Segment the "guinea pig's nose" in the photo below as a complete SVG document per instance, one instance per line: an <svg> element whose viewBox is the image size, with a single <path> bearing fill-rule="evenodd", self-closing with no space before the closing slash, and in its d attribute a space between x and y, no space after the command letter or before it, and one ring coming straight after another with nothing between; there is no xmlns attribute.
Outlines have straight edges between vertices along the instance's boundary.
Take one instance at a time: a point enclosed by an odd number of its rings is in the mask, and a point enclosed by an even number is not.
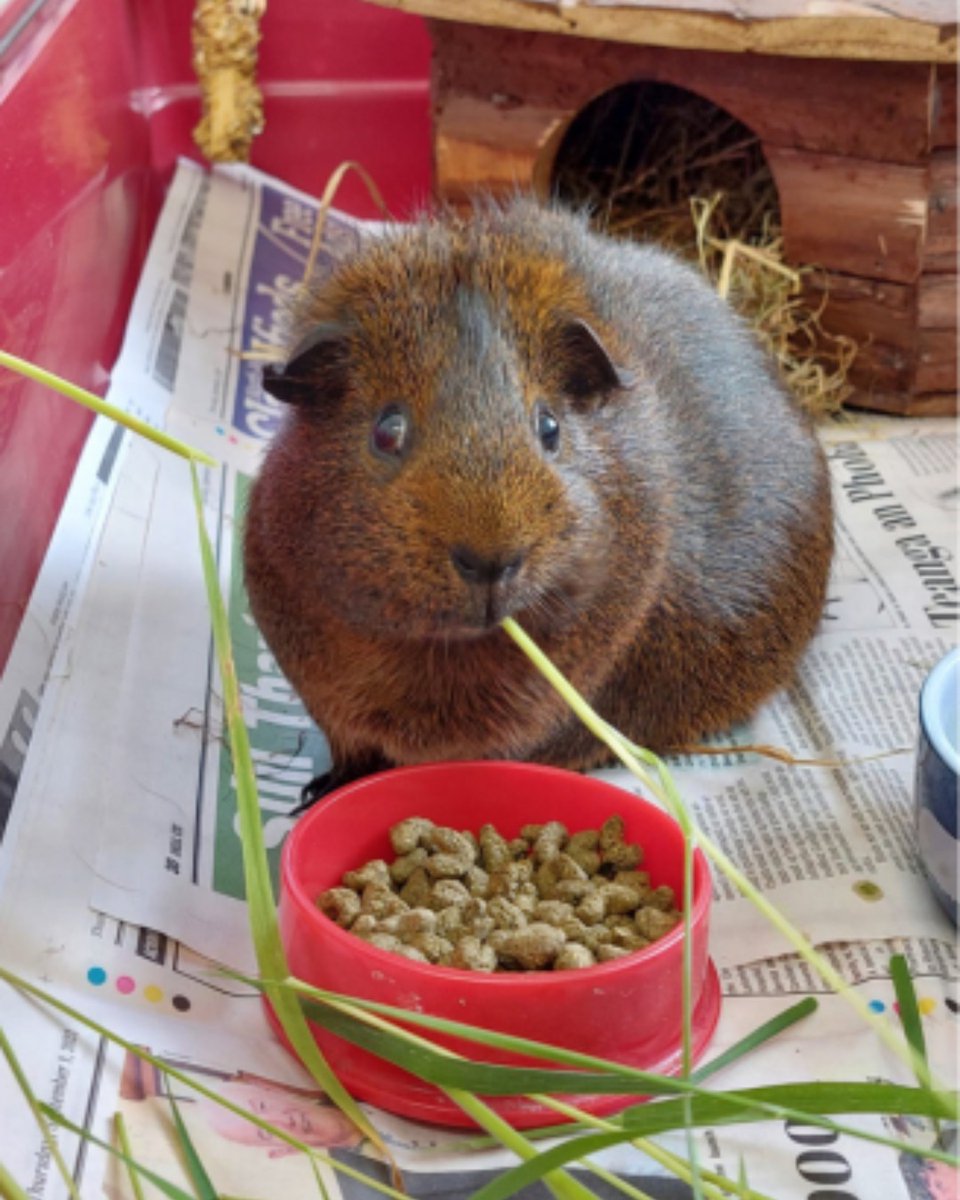
<svg viewBox="0 0 960 1200"><path fill-rule="evenodd" d="M492 584L511 579L519 570L524 558L523 552L514 553L508 552L502 555L486 556L478 553L468 546L459 545L452 548L450 554L453 565L462 578L470 584Z"/></svg>

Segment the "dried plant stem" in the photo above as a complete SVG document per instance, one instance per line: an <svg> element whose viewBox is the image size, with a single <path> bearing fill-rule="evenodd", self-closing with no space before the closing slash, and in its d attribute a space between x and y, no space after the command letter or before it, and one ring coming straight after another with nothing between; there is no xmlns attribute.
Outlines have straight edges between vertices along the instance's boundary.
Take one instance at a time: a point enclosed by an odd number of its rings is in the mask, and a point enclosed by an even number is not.
<svg viewBox="0 0 960 1200"><path fill-rule="evenodd" d="M784 748L762 743L749 743L739 744L731 743L726 745L711 745L699 744L679 746L671 749L670 756L718 756L734 754L751 754L771 759L788 765L837 769L850 767L912 752L912 747L897 747L867 755L859 755L849 758L808 758L796 756Z"/></svg>
<svg viewBox="0 0 960 1200"><path fill-rule="evenodd" d="M712 247L723 253L725 257L729 255L731 262L734 256L739 254L770 270L776 271L788 279L794 288L799 287L801 280L801 272L789 267L772 254L761 250L735 238L726 240L704 235L703 240L704 244ZM726 298L726 290L719 293Z"/></svg>
<svg viewBox="0 0 960 1200"><path fill-rule="evenodd" d="M245 361L260 362L272 364L283 360L283 352L281 347L268 347L264 345L263 349L254 348L244 351L228 350L227 353L233 357Z"/></svg>
<svg viewBox="0 0 960 1200"><path fill-rule="evenodd" d="M390 213L375 180L362 164L351 159L341 163L332 173L328 180L320 199L317 211L311 245L303 272L302 285L306 286L312 276L322 240L324 228L329 210L342 183L348 172L353 171L359 176L378 209L386 219L390 220Z"/></svg>
<svg viewBox="0 0 960 1200"><path fill-rule="evenodd" d="M311 241L300 284L301 291L306 288L313 273L322 243L327 217L341 185L349 172L355 172L362 181L375 205L379 209L385 220L390 220L391 216L381 193L373 177L361 163L351 160L341 162L329 176L318 204ZM245 361L259 361L267 363L277 363L285 360L285 348L255 343L251 349L244 351L231 351L236 357Z"/></svg>

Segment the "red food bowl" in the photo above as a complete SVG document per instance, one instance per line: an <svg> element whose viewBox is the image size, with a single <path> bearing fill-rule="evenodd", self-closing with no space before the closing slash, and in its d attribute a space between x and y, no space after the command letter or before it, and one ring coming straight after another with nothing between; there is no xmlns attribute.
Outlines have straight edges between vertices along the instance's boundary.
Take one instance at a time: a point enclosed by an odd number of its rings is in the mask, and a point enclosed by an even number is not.
<svg viewBox="0 0 960 1200"><path fill-rule="evenodd" d="M656 806L597 778L531 764L486 761L443 763L386 771L341 788L302 817L285 842L281 870L280 928L293 975L320 988L544 1042L663 1074L677 1073L681 1058L682 923L648 947L617 960L582 969L485 974L413 961L371 945L335 924L316 908L317 896L340 883L342 874L374 858L393 859L388 832L397 821L415 815L474 834L487 822L509 839L528 823L563 822L571 833L598 827L612 814L623 816L626 840L641 844L652 886L669 885L682 897L683 834L675 821ZM439 1090L314 1024L315 1039L346 1088L358 1098L409 1118L441 1124L467 1126L473 1122ZM711 882L705 858L697 851L694 868L692 997L694 1056L703 1052L719 1017L720 995L716 972L707 955ZM517 1128L562 1121L555 1112L520 1096L488 1098L490 1106ZM477 1060L528 1065L531 1060L456 1039L427 1034L439 1043ZM638 1100L638 1095L570 1097L583 1110L604 1116Z"/></svg>

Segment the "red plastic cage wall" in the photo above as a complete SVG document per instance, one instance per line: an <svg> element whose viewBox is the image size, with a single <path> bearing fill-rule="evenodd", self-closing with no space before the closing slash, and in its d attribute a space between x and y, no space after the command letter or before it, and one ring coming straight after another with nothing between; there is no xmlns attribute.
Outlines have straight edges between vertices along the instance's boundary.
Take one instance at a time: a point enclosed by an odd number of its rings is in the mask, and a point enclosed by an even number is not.
<svg viewBox="0 0 960 1200"><path fill-rule="evenodd" d="M200 115L199 90L192 70L190 32L193 0L16 0L0 1L0 346L103 394L117 353L131 298L166 184L179 154L199 158L190 134ZM421 20L353 0L271 0L263 20L258 78L264 91L266 129L253 145L252 164L315 194L342 160L357 159L374 175L393 213L402 217L428 200L430 188L429 42ZM89 414L30 382L0 370L0 670L8 655L90 421ZM372 204L359 183L348 179L336 202L357 215L372 215Z"/></svg>

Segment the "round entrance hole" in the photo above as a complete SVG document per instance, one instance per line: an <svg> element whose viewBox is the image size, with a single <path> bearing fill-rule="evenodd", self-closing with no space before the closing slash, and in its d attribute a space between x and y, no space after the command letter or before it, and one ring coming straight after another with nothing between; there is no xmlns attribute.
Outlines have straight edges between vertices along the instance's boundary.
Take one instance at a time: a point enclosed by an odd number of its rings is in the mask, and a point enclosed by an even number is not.
<svg viewBox="0 0 960 1200"><path fill-rule="evenodd" d="M847 377L858 347L849 337L826 332L820 321L824 291L801 295L801 276L811 277L784 261L778 191L757 135L741 121L703 96L670 84L642 81L614 87L587 104L567 127L552 162L550 191L558 201L587 213L595 227L611 235L659 244L694 262L714 287L744 316L779 367L782 378L804 408L817 415L837 410L853 390Z"/></svg>
<svg viewBox="0 0 960 1200"><path fill-rule="evenodd" d="M552 189L557 198L576 207L587 207L597 225L611 233L665 243L680 250L696 248L695 226L691 217L691 199L706 204L722 192L711 219L713 234L757 245L769 241L780 227L777 190L757 136L742 122L700 95L673 85L649 82L632 82L607 91L588 104L568 126L553 163Z"/></svg>

